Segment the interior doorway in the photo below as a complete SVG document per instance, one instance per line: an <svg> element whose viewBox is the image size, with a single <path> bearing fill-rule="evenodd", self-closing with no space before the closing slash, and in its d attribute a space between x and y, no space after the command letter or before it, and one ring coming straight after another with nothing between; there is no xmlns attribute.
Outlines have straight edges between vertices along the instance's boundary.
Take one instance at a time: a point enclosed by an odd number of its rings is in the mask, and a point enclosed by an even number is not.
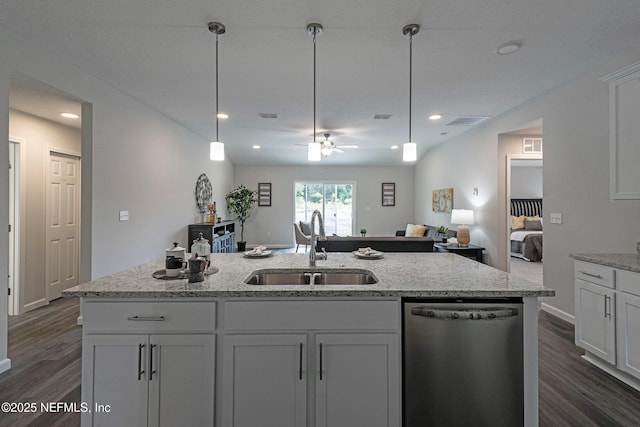
<svg viewBox="0 0 640 427"><path fill-rule="evenodd" d="M8 288L8 315L16 315L19 313L20 301L19 297L20 293L19 285L20 281L19 274L20 268L19 264L20 256L20 242L18 237L20 229L19 213L20 197L20 144L16 141L9 140L9 224L8 229L9 233Z"/></svg>

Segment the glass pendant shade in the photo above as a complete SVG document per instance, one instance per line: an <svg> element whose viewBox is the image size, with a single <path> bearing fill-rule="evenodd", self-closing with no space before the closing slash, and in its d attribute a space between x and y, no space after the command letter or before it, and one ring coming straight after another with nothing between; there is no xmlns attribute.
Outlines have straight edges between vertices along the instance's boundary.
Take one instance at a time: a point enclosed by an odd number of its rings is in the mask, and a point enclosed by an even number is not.
<svg viewBox="0 0 640 427"><path fill-rule="evenodd" d="M321 144L318 142L310 142L308 145L308 160L311 161L320 161L321 159Z"/></svg>
<svg viewBox="0 0 640 427"><path fill-rule="evenodd" d="M220 142L211 142L210 145L210 160L217 161L224 161L225 159L224 148L224 143Z"/></svg>
<svg viewBox="0 0 640 427"><path fill-rule="evenodd" d="M417 144L413 142L403 143L403 161L407 162L416 161L417 159Z"/></svg>

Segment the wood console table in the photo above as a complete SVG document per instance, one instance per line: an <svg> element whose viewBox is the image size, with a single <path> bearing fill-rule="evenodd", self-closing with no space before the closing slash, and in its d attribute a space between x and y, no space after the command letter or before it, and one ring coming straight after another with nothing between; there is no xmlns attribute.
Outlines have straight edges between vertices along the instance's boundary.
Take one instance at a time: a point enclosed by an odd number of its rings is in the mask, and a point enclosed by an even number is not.
<svg viewBox="0 0 640 427"><path fill-rule="evenodd" d="M434 243L434 249L438 252L449 252L464 256L470 258L474 259L479 262L483 263L483 252L485 248L471 244L466 247L461 247L456 243L442 244L444 243Z"/></svg>
<svg viewBox="0 0 640 427"><path fill-rule="evenodd" d="M235 252L235 221L229 220L218 223L206 223L190 224L188 227L188 236L187 249L189 252L194 240L198 239L201 232L203 237L208 240L211 245L211 251L214 253L228 253Z"/></svg>

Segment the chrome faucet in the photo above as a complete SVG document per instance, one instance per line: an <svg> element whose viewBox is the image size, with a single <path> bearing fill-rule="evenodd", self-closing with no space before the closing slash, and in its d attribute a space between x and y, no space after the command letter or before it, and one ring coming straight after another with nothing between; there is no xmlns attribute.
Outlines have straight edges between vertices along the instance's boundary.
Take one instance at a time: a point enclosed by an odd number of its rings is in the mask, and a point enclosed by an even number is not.
<svg viewBox="0 0 640 427"><path fill-rule="evenodd" d="M326 260L327 256L325 248L322 248L322 253L318 254L316 252L316 239L322 241L326 241L326 236L325 232L323 219L322 215L319 210L315 210L312 214L311 221L311 232L310 243L311 249L309 252L309 267L316 267L316 258ZM315 220L317 216L319 223L319 229L320 235L319 237L315 235Z"/></svg>

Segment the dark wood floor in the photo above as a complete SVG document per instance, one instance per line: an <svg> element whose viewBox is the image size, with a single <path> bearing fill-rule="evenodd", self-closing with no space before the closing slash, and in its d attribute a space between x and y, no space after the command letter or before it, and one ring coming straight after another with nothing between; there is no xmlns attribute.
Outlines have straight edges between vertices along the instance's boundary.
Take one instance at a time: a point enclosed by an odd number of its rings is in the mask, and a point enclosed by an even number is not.
<svg viewBox="0 0 640 427"><path fill-rule="evenodd" d="M582 353L573 343L573 325L541 311L539 332L540 380L540 426L640 426L640 392L627 386L580 358ZM12 360L12 369L0 375L0 402L76 402L80 403L81 357L81 328L75 324L79 312L78 299L62 299L54 301L49 305L20 316L9 318L9 356ZM71 413L45 414L39 412L32 414L0 414L0 426L76 426L80 425L79 414Z"/></svg>

